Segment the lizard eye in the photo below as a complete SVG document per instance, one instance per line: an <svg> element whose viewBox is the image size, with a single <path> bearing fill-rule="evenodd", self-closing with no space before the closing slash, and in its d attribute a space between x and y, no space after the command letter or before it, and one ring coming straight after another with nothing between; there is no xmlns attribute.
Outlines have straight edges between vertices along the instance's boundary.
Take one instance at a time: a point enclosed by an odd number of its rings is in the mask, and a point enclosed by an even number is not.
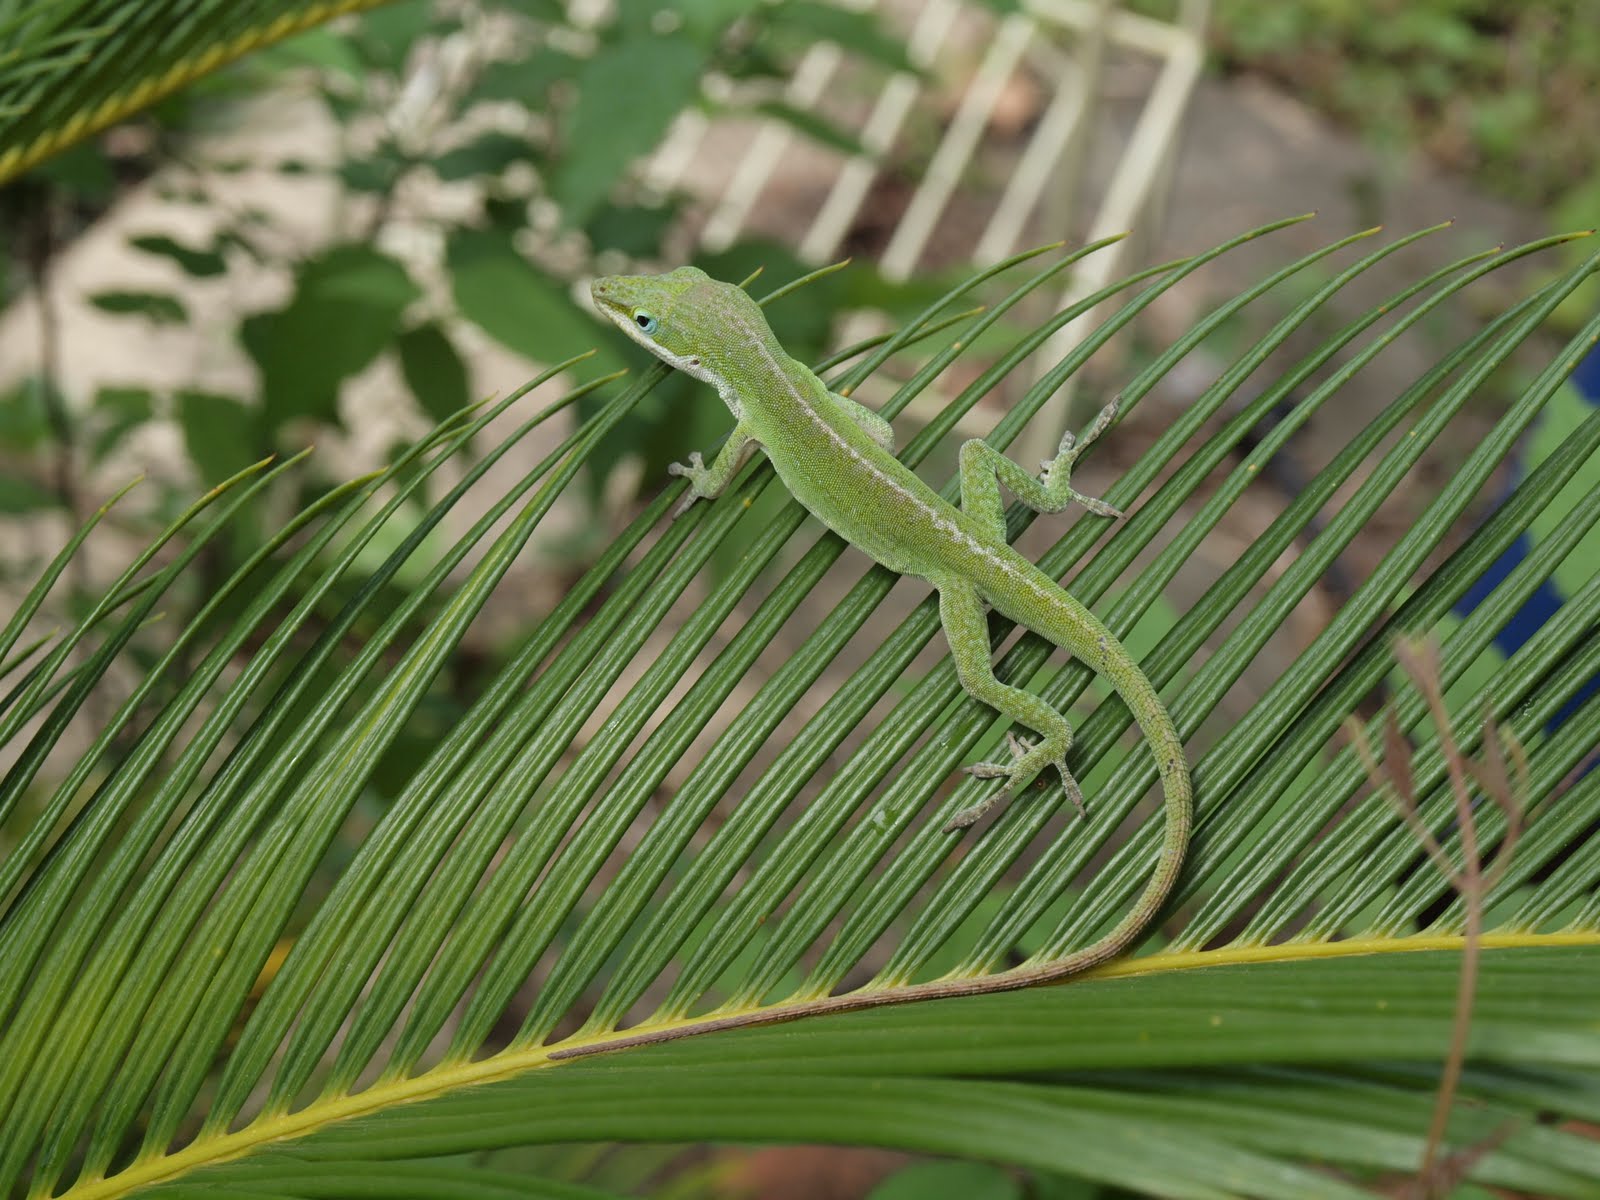
<svg viewBox="0 0 1600 1200"><path fill-rule="evenodd" d="M644 311L640 310L635 312L634 319L638 327L646 334L654 334L658 326L657 319Z"/></svg>

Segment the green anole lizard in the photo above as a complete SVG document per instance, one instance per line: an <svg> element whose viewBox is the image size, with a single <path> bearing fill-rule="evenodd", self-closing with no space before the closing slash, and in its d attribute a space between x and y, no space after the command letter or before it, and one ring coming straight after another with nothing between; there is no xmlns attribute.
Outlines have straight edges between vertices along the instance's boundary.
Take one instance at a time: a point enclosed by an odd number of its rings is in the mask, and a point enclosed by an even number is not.
<svg viewBox="0 0 1600 1200"><path fill-rule="evenodd" d="M829 389L819 377L784 352L754 300L740 287L713 279L697 268L684 267L659 276L616 276L597 279L590 289L599 310L657 358L714 387L737 421L732 434L709 467L697 453L669 470L690 480L679 514L698 498L714 498L724 490L754 447L760 445L793 497L832 530L892 571L924 578L938 591L941 622L965 691L1040 735L1035 744L1007 734L1012 761L969 766L974 776L1007 780L999 791L953 818L950 829L967 826L1051 764L1059 770L1067 795L1082 812L1082 793L1065 762L1073 734L1065 717L1043 699L994 676L984 603L1093 665L1126 701L1154 753L1165 796L1166 829L1156 868L1135 906L1096 943L1038 967L1004 973L1009 987L1070 975L1112 958L1128 947L1166 901L1186 853L1192 821L1192 793L1181 739L1154 688L1122 645L1094 615L1007 543L1000 483L1041 514L1061 511L1075 500L1099 515L1120 516L1116 508L1070 489L1070 471L1077 457L1115 418L1116 401L1105 408L1080 446L1070 432L1038 479L980 439L964 442L959 457L961 508L952 506L894 457L892 428L880 415ZM984 989L942 986L936 994Z"/></svg>

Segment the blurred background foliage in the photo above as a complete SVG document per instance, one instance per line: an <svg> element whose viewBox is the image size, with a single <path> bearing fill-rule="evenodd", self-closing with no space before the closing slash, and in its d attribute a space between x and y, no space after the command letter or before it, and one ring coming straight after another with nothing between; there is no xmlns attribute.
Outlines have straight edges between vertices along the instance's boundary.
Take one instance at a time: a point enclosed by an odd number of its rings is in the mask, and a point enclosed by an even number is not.
<svg viewBox="0 0 1600 1200"><path fill-rule="evenodd" d="M629 164L656 146L682 110L720 105L708 77L771 83L759 110L839 149L858 150L851 132L785 106L778 96L799 53L824 35L875 72L907 68L904 46L876 17L811 1L700 0L664 14L655 5L622 3L596 20L575 21L556 0L476 0L444 9L424 0L397 0L252 54L0 186L0 304L47 294L58 261L127 195L159 174L170 198L212 215L204 239L135 230L128 245L198 283L275 271L289 278L285 296L221 315L254 369L254 386L227 392L202 378L173 388L136 377L69 395L56 366L92 349L59 344L43 319L35 363L0 363L0 517L83 516L102 496L85 484L152 422L175 423L187 466L144 490L148 512L133 506L115 516L147 531L167 524L201 484L217 484L257 460L345 430L344 384L382 359L399 370L423 428L476 399L471 343L489 341L533 362L552 363L589 344L599 347L593 374L644 361L630 345L592 319L576 291L594 270L693 257L678 231L684 199L627 184ZM1417 154L1545 215L1551 228L1592 225L1600 200L1592 137L1600 124L1600 29L1586 0L1521 5L1474 0L1223 0L1214 7L1214 68L1269 79L1398 158ZM676 375L659 385L591 460L589 504L621 464L636 466L645 489L658 489L667 462L713 442L727 424L717 405L679 403L696 385ZM815 360L827 345L832 314L863 303L905 312L936 290L933 281L894 287L860 263L811 286L808 303L773 307L779 337L799 359ZM216 137L270 93L316 102L339 131L332 158L279 155L266 162L218 156ZM882 1185L873 1196L1087 1196L1082 1183L969 1163L920 1163ZM326 182L340 214L333 238L308 247L265 209L223 197L228 180L259 169ZM265 541L270 512L295 512L335 482L313 459L276 485L293 493L242 517L233 543L209 546L188 586L191 604ZM460 714L488 667L461 654L373 779L403 781ZM98 289L87 298L101 311L147 328L183 328L199 321L185 293L132 283ZM803 272L791 252L774 242L747 242L693 261L729 279L763 268L777 281ZM681 1149L638 1147L605 1163L618 1187L642 1185ZM680 1178L680 1195L751 1164L708 1156ZM8 550L0 558L5 581L32 578L36 557ZM589 1147L507 1151L507 1160L604 1153ZM348 581L323 601L332 610L358 585ZM392 462L411 444L400 436L381 451ZM1166 15L1162 0L1132 5ZM577 542L575 563L596 543ZM404 590L403 572L383 586Z"/></svg>
<svg viewBox="0 0 1600 1200"><path fill-rule="evenodd" d="M646 363L644 354L591 314L578 293L595 271L693 254L676 225L683 196L653 194L627 181L629 164L655 146L682 110L719 107L705 85L711 76L753 83L758 110L850 152L859 149L850 133L780 100L793 60L822 34L843 46L871 73L908 67L903 46L874 16L808 0L776 6L749 0L701 0L667 12L631 3L577 20L556 0L490 0L457 5L397 0L263 47L0 186L0 302L37 304L37 342L24 371L0 369L0 518L77 522L136 469L148 478L110 520L132 536L162 528L189 504L198 486L214 486L257 460L317 443L358 444L367 461L314 456L241 520L232 538L208 545L197 572L168 599L182 614L208 601L213 583L260 548L280 520L356 471L395 462L431 424L481 397L471 361L493 344L535 365L561 361L585 347L597 347L593 374ZM133 229L127 243L137 254L170 264L185 283L100 286L85 297L99 311L153 332L191 331L198 377L168 385L139 376L149 357L87 395L69 394L62 365L97 349L63 336L55 306L67 297L60 264L124 199L150 185L203 236ZM594 518L541 548L553 592L606 544L599 497L616 466L633 461L653 489L670 463L721 435L715 406L680 404L694 384L675 376L619 425L590 463L583 492ZM812 304L779 306L772 319L786 345L807 360L822 352L833 314L863 296L891 306L930 295L928 282L892 288L863 267L819 282ZM502 652L492 635L483 662L464 652L400 741L380 779L399 779L464 709L480 670ZM265 103L313 106L335 132L331 154L240 150L239 132L261 122ZM382 361L396 367L416 408L387 435L354 427L341 398L351 379ZM322 183L334 220L310 238L282 209L241 199L239 181L267 175ZM775 243L740 243L694 260L719 276L790 278L802 271L790 251ZM0 554L0 581L25 586L51 551L47 537ZM242 348L255 376L230 389L215 383L216 341ZM134 441L141 431L177 428L179 443L154 453ZM416 580L405 571L381 584L395 601ZM330 614L361 584L357 574L326 600ZM93 582L81 570L69 580L80 608ZM379 538L364 561L379 563L393 546ZM415 512L437 498L418 492Z"/></svg>
<svg viewBox="0 0 1600 1200"><path fill-rule="evenodd" d="M1600 176L1594 156L1592 132L1600 123L1600 93L1593 84L1600 59L1600 25L1588 0L1546 0L1522 4L1491 0L1311 0L1289 5L1265 0L1224 0L1215 6L1211 41L1220 71L1260 73L1313 106L1344 121L1378 145L1398 153L1421 152L1445 168L1468 173L1485 189L1553 212L1574 205L1573 224L1600 206Z"/></svg>
<svg viewBox="0 0 1600 1200"><path fill-rule="evenodd" d="M540 365L597 346L594 376L645 357L580 304L577 291L603 249L612 268L688 252L668 244L682 198L614 185L686 107L714 105L703 84L710 75L769 82L775 98L795 58L820 32L848 46L870 71L906 67L903 47L872 17L809 1L775 7L750 0L708 0L665 14L631 3L580 24L555 0L437 6L429 0L397 0L256 51L0 186L0 303L35 305L37 329L22 369L0 362L0 518L50 531L75 525L137 469L148 478L110 522L130 537L147 536L182 512L196 494L269 455L296 453L310 443L355 442L377 457L354 470L396 461L425 429L479 397L470 360L490 343ZM60 265L130 195L153 186L200 235L132 229L128 247L177 270L173 287L111 283L83 296L99 311L153 333L189 330L197 376L175 385L140 376L141 369L172 377L170 363L121 362L126 377L71 395L64 366L98 352L64 334L58 308L74 286ZM215 582L259 549L285 519L354 471L323 453L278 479L274 494L242 516L230 538L211 543L167 605L177 623L212 598ZM673 378L623 423L589 464L587 497L596 513L603 484L619 463L642 457L652 488L669 462L713 440L720 422L710 406L675 405L689 382ZM481 659L465 651L412 721L377 777L380 793L426 753L469 703L479 672L502 653L492 634ZM416 409L383 444L352 424L340 396L354 377L383 360L397 368ZM240 151L236 132L262 120L261 101L318 108L335 132L331 154ZM808 359L819 352L848 289L874 288L871 270L823 281L814 306L787 305L773 316L786 343ZM240 200L239 180L262 174L322 183L334 220L310 238L277 207ZM543 548L554 593L606 540L600 519ZM738 277L763 264L779 279L798 273L782 246L737 244L701 265ZM56 534L6 539L0 582L25 587L52 551ZM760 107L812 136L854 149L850 134L770 99ZM241 348L254 374L232 389L216 384L216 341ZM83 567L69 577L70 609L81 614L96 582ZM363 584L356 571L322 603L331 615ZM393 608L414 580L411 568L381 582ZM136 442L142 432L177 428L177 446ZM129 652L142 667L157 653L160 635ZM363 561L380 564L393 545L379 537ZM250 599L243 592L227 600L222 615L236 615ZM420 491L411 503L419 514L435 496Z"/></svg>
<svg viewBox="0 0 1600 1200"><path fill-rule="evenodd" d="M858 150L850 131L783 103L780 90L800 52L824 35L877 71L907 68L905 47L877 16L815 1L696 0L666 12L653 5L616 5L609 15L576 23L558 0L481 0L440 9L428 0L398 0L255 52L0 187L0 304L40 288L55 261L133 188L161 170L169 191L215 215L208 238L191 243L157 231L132 234L130 245L200 281L263 267L291 273L290 295L282 305L239 311L233 336L256 368L255 393L223 393L201 382L162 390L134 377L83 396L64 396L49 359L76 348L45 345L25 371L0 363L0 514L81 508L74 476L103 462L134 432L159 417L175 420L198 479L214 484L261 455L301 447L322 426L340 427L340 387L382 357L396 362L422 414L436 420L473 398L473 378L460 338L470 328L533 362L559 361L573 345L598 344L602 367L642 362L627 343L595 325L573 290L597 266L694 257L678 222L684 198L625 185L628 164L657 145L680 111L716 106L707 78L770 82L759 109L841 149ZM1491 191L1542 211L1551 229L1589 226L1600 204L1591 133L1599 124L1600 23L1584 19L1588 0L1513 5L1485 0L1224 0L1214 6L1211 42L1217 71L1263 77L1354 129L1392 156L1422 155ZM285 154L269 164L216 156L214 132L247 118L249 103L273 92L314 97L340 130L331 162ZM339 189L341 220L331 243L308 248L278 234L266 209L225 204L217 187L242 171L266 167L288 175L317 174ZM596 461L595 485L619 462L637 459L644 479L715 435L720 419L705 406L678 405L689 383L674 379L660 388ZM888 286L861 263L818 286L815 304L774 311L782 339L805 359L824 346L828 314L866 300L901 314L930 291ZM195 320L179 293L132 285L100 288L89 298L101 311L155 326L181 327ZM767 241L696 259L714 273L736 277L764 265L776 279L799 273L788 249ZM395 246L423 229L443 270L430 280ZM471 200L428 208L440 185L461 185ZM1131 7L1169 17L1173 0L1137 0ZM189 482L183 479L154 516L169 518ZM1586 313L1592 289L1570 307Z"/></svg>
<svg viewBox="0 0 1600 1200"><path fill-rule="evenodd" d="M604 367L643 361L574 302L573 283L594 271L596 252L629 261L691 258L692 246L671 241L684 198L615 185L687 107L716 107L704 85L708 77L772 83L759 111L844 150L859 150L850 131L782 102L780 86L807 45L825 36L880 71L908 68L905 47L877 16L815 1L697 0L672 9L622 4L598 20L575 21L558 0L504 0L438 8L429 0L399 0L265 48L167 98L108 134L81 142L0 188L0 303L45 280L53 261L130 190L162 168L182 170L184 199L223 214L208 240L190 244L163 233L134 234L130 244L199 280L224 276L248 262L292 271L292 294L282 306L239 313L235 336L259 373L256 395L222 394L201 385L159 394L137 378L86 396L61 396L51 370L0 372L0 513L77 507L65 448L91 468L154 417L175 418L199 479L213 484L259 456L305 444L307 425L340 425L339 387L383 355L395 360L422 413L436 420L472 398L472 377L459 342L465 325L536 363L560 360L571 346L597 342ZM1214 68L1268 78L1395 155L1421 154L1494 192L1545 211L1551 228L1584 227L1600 209L1600 178L1590 145L1600 114L1593 64L1600 61L1600 24L1582 18L1588 0L1512 5L1485 0L1317 0L1304 4L1225 0L1213 8ZM319 173L341 188L344 219L333 243L293 255L260 207L222 208L217 181L263 165L288 175ZM214 157L207 135L244 118L249 101L276 90L314 96L341 130L333 162L286 155L269 164ZM638 455L646 479L715 433L716 414L677 404L688 382L670 380L613 441L596 472ZM890 288L863 265L820 286L817 304L774 313L784 340L804 359L823 347L828 323L809 318L865 300L902 312L930 291ZM89 298L102 311L157 325L182 326L193 318L179 294L130 286L104 288ZM778 279L799 271L786 248L766 241L696 260L728 277L764 266ZM431 288L390 237L400 219L443 240L442 275ZM417 179L470 187L473 203L417 212ZM1132 8L1170 17L1173 0L1135 0Z"/></svg>
<svg viewBox="0 0 1600 1200"><path fill-rule="evenodd" d="M1595 153L1594 130L1600 127L1600 23L1589 0L1302 0L1219 0L1212 6L1209 39L1212 69L1225 78L1258 78L1357 133L1394 175L1402 174L1419 160L1469 181L1471 186L1541 213L1550 229L1592 228L1600 217L1600 158ZM1600 287L1590 281L1563 310L1563 327L1576 328L1600 301ZM1129 0L1133 10L1170 19L1177 0ZM1564 256L1568 265L1576 261L1575 249Z"/></svg>
<svg viewBox="0 0 1600 1200"><path fill-rule="evenodd" d="M648 5L621 5L600 23L575 23L555 0L512 0L438 8L428 0L399 0L264 49L166 99L121 127L73 147L0 188L0 298L10 302L31 286L42 293L54 261L132 189L160 171L167 197L214 213L210 238L190 243L158 232L134 234L129 244L199 281L263 266L291 273L290 296L280 305L238 313L234 336L256 369L254 395L180 386L164 396L136 378L88 397L62 396L50 360L78 348L42 345L38 370L0 381L0 446L9 464L0 511L18 513L57 506L78 510L71 476L106 459L140 424L164 415L176 420L199 480L212 485L264 455L302 446L319 426L341 426L340 387L384 355L395 360L423 416L437 421L475 398L460 336L469 327L532 362L560 361L576 346L599 345L599 367L643 362L623 339L603 330L575 299L575 282L594 273L596 252L610 251L612 265L686 253L668 244L682 198L615 186L685 108L714 105L703 85L708 76L773 83L760 111L847 150L857 149L851 134L775 98L797 55L822 32L877 69L907 68L904 49L872 16L810 1L772 6L748 0L711 0L663 13ZM319 102L339 128L332 161L287 154L267 163L217 157L215 133L248 118L249 102L272 93ZM265 168L287 176L319 175L339 189L334 239L305 252L262 207L229 203L218 191L232 176ZM653 474L710 431L662 417L676 385L635 418L596 464L601 475L621 457L651 448ZM130 286L105 288L88 297L99 310L155 326L181 326L196 319L177 292ZM793 255L771 244L735 246L701 263L718 274L742 274L762 264L780 278L792 273ZM828 324L793 308L776 316L784 341L806 357L821 348ZM845 289L869 289L877 300L893 294L860 269L830 284L815 314L849 303ZM442 247L434 280L394 245L420 233ZM185 492L169 490L164 520Z"/></svg>

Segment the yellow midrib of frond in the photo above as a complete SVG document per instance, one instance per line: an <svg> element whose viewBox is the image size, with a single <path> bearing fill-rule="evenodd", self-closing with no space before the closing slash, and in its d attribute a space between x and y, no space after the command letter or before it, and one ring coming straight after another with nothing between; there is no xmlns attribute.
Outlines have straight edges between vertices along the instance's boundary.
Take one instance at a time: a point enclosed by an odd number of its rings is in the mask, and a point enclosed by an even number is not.
<svg viewBox="0 0 1600 1200"><path fill-rule="evenodd" d="M275 1143L294 1140L336 1123L381 1112L393 1106L442 1096L460 1088L495 1082L572 1059L716 1031L804 1017L815 1002L719 1011L696 1017L650 1023L616 1033L579 1035L552 1046L505 1051L485 1060L444 1064L414 1078L381 1082L359 1093L321 1100L295 1112L262 1117L236 1132L201 1137L176 1153L148 1157L109 1178L84 1182L63 1193L57 1200L111 1200L142 1187L181 1176L195 1169L236 1159ZM1157 974L1243 964L1290 962L1375 954L1462 950L1465 940L1461 935L1418 935L1264 945L1236 945L1213 950L1164 952L1117 960L1074 976L1071 982ZM1600 929L1551 933L1499 932L1482 935L1480 945L1483 949L1600 947Z"/></svg>
<svg viewBox="0 0 1600 1200"><path fill-rule="evenodd" d="M0 153L0 185L83 139L129 117L205 75L245 55L343 15L374 8L388 0L324 0L296 13L287 13L265 25L235 35L169 67L162 75L142 79L127 90L108 97L92 108L77 111L65 125L44 132L25 144L11 146Z"/></svg>

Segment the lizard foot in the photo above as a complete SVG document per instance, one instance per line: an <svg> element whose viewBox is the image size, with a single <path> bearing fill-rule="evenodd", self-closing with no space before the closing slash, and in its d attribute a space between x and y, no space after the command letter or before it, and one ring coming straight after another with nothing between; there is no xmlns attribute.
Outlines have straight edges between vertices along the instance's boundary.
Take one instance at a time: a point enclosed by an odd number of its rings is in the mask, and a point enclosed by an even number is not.
<svg viewBox="0 0 1600 1200"><path fill-rule="evenodd" d="M1076 435L1070 430L1064 435L1056 457L1041 464L1041 481L1047 489L1051 489L1054 475L1063 474L1059 489L1066 498L1076 501L1090 512L1103 516L1118 518L1123 515L1121 510L1098 498L1087 496L1067 486L1067 481L1078 457L1094 443L1115 419L1121 403L1120 391L1101 411L1081 443L1077 441Z"/></svg>
<svg viewBox="0 0 1600 1200"><path fill-rule="evenodd" d="M958 812L946 826L947 832L971 826L1003 799L1035 777L1048 766L1054 765L1060 773L1065 791L1080 815L1087 816L1081 790L1065 764L1064 751L1053 755L1051 744L1039 746L1008 731L1005 737L1013 759L1008 763L982 762L965 767L965 772L979 779L1004 778L1007 785L978 804Z"/></svg>
<svg viewBox="0 0 1600 1200"><path fill-rule="evenodd" d="M708 480L710 470L705 465L700 452L694 451L689 456L688 465L673 462L666 468L669 475L687 478L691 486L671 512L674 519L683 515L698 499L711 498L715 494L709 489Z"/></svg>

